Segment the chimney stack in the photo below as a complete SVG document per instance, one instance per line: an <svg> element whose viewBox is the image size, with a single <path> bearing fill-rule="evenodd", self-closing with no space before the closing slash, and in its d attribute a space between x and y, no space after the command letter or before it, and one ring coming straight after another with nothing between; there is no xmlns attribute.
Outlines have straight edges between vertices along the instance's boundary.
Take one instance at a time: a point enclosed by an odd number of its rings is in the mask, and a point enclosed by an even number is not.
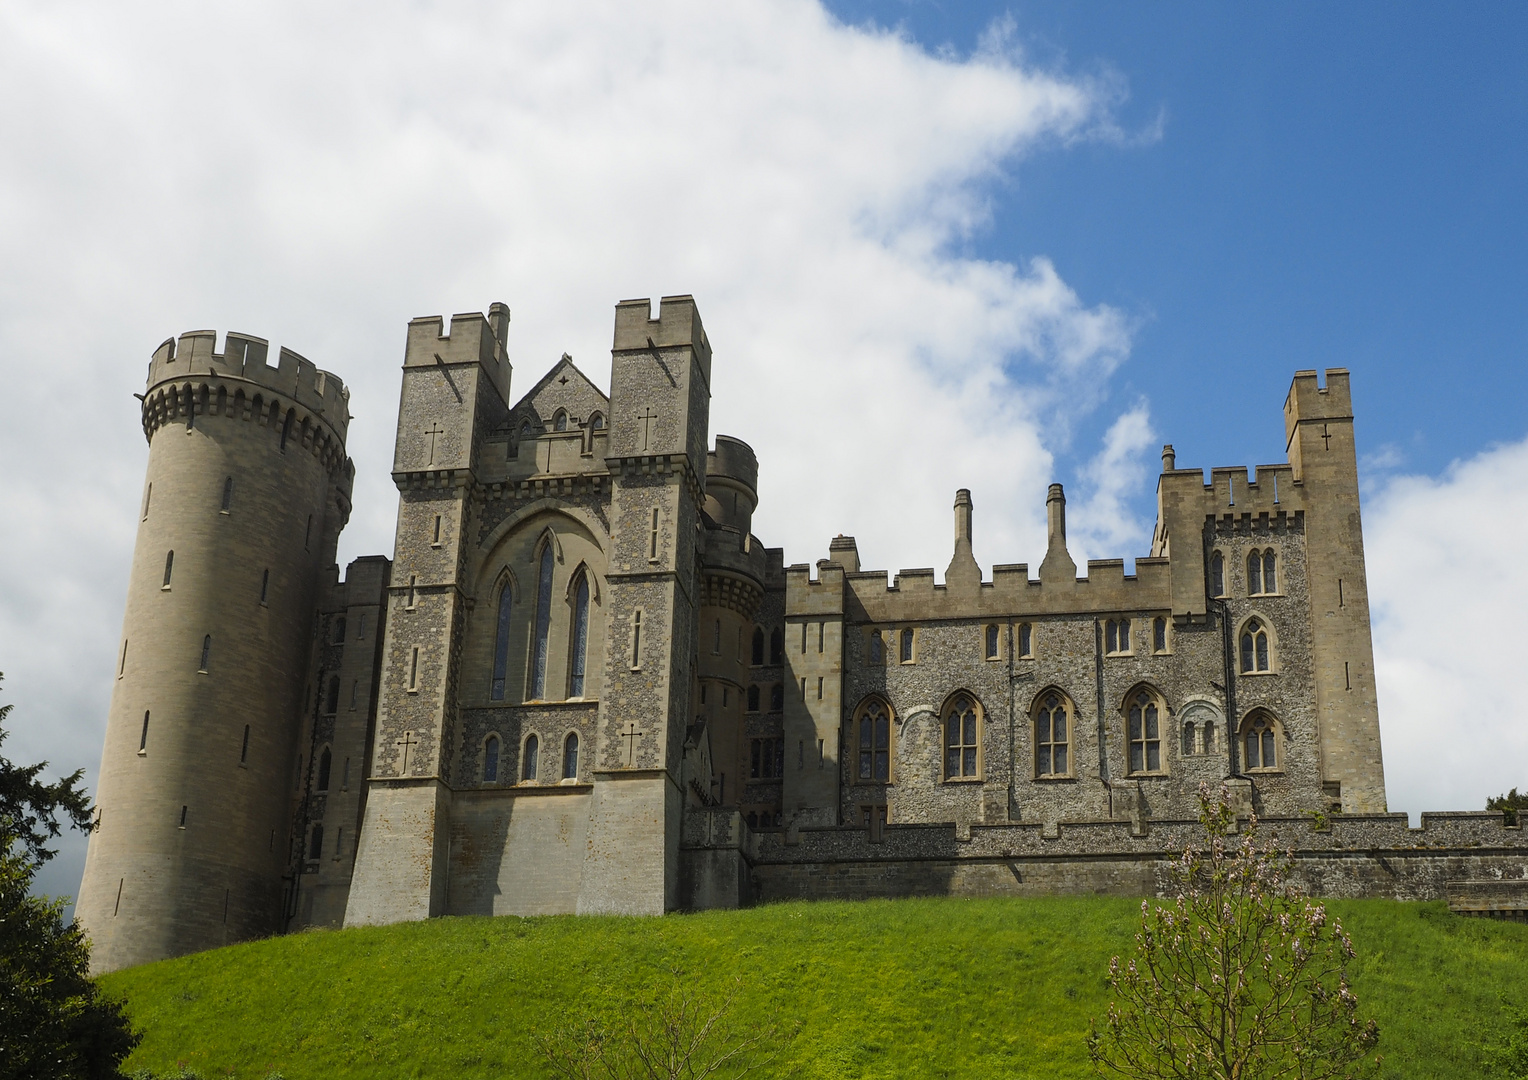
<svg viewBox="0 0 1528 1080"><path fill-rule="evenodd" d="M1172 444L1164 444L1162 451L1162 472L1174 471L1175 467L1175 452Z"/></svg>
<svg viewBox="0 0 1528 1080"><path fill-rule="evenodd" d="M955 505L955 537L954 554L945 576L946 586L969 587L979 587L981 582L981 571L974 558L972 543L972 501L969 489L959 489L956 494Z"/></svg>
<svg viewBox="0 0 1528 1080"><path fill-rule="evenodd" d="M1041 583L1074 584L1076 579L1076 566L1066 548L1065 498L1062 484L1054 483L1049 486L1047 498L1047 521L1048 543L1046 556L1040 567Z"/></svg>
<svg viewBox="0 0 1528 1080"><path fill-rule="evenodd" d="M1048 552L1059 548L1064 551L1066 546L1065 499L1063 487L1060 483L1054 483L1049 486L1047 500L1048 546Z"/></svg>

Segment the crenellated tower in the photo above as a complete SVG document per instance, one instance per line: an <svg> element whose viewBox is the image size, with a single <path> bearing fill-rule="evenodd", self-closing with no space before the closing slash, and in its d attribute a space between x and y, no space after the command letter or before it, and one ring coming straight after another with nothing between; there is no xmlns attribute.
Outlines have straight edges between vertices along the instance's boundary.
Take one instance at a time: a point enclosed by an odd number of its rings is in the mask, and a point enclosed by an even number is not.
<svg viewBox="0 0 1528 1080"><path fill-rule="evenodd" d="M616 308L612 355L610 436L606 462L611 479L605 690L599 707L587 851L577 903L579 913L661 914L679 903L679 839L684 796L680 775L684 738L691 719L700 588L698 548L706 478L711 352L693 297L662 297L657 318L650 318L650 300L623 301Z"/></svg>
<svg viewBox="0 0 1528 1080"><path fill-rule="evenodd" d="M285 348L271 367L266 340L230 332L219 354L214 331L195 331L167 341L153 354L141 411L149 458L98 787L99 827L92 837L77 911L93 943L92 962L100 972L273 933L283 926L283 877L293 857L292 812L300 772L298 731L314 690L306 684L314 608L323 570L334 563L337 539L349 515L353 467L345 452L349 394L338 379Z"/></svg>
<svg viewBox="0 0 1528 1080"><path fill-rule="evenodd" d="M512 367L505 352L510 310L496 302L487 313L454 314L447 328L439 316L409 322L392 476L400 495L382 653L377 710L364 822L344 918L346 925L384 923L445 913L449 851L453 749L459 711L460 658L471 599L463 581L476 527L473 501L483 437L506 423Z"/></svg>

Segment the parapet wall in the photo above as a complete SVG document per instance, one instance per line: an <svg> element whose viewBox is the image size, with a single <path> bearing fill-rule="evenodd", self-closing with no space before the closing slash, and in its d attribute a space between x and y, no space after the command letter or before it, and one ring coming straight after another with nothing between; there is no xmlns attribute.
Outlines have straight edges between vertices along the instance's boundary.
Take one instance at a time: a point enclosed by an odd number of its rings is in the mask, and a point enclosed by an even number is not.
<svg viewBox="0 0 1528 1080"><path fill-rule="evenodd" d="M353 470L345 452L349 391L336 376L321 370L301 356L282 347L275 367L267 365L268 344L264 339L228 332L223 354L215 353L216 332L194 331L166 341L152 355L146 392L142 399L141 420L146 440L162 427L182 420L190 427L206 416L242 419L272 430L281 450L293 443L317 457L348 501Z"/></svg>
<svg viewBox="0 0 1528 1080"><path fill-rule="evenodd" d="M217 331L202 330L183 333L178 341L169 338L154 352L149 368L146 394L150 396L161 383L198 382L209 376L241 379L321 416L343 441L349 420L348 406L349 392L337 376L322 370L302 356L284 347L279 349L277 366L267 364L269 344L265 339L228 331L223 354L215 353Z"/></svg>

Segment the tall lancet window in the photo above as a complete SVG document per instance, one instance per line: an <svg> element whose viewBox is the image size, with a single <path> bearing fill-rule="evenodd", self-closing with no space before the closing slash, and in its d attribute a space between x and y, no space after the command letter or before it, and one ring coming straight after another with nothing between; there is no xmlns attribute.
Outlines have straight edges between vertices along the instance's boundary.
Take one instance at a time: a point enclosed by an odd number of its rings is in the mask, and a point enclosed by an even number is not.
<svg viewBox="0 0 1528 1080"><path fill-rule="evenodd" d="M506 580L501 591L498 606L491 696L491 700L503 700L505 696L505 688L510 628L513 605L513 590L510 582Z"/></svg>
<svg viewBox="0 0 1528 1080"><path fill-rule="evenodd" d="M584 697L590 592L587 572L580 575L575 597L570 656L569 696L575 698Z"/></svg>
<svg viewBox="0 0 1528 1080"><path fill-rule="evenodd" d="M532 674L532 686L530 699L545 699L552 592L553 562L553 544L550 537L543 546L540 562Z"/></svg>

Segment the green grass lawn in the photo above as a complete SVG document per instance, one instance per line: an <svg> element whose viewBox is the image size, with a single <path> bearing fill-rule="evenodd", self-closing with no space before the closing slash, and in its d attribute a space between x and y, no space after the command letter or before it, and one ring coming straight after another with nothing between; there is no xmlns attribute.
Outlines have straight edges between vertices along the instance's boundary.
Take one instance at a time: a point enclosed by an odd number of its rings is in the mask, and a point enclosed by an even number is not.
<svg viewBox="0 0 1528 1080"><path fill-rule="evenodd" d="M616 1016L624 1003L672 985L674 968L718 996L741 977L734 1016L800 1022L800 1036L772 1073L810 1078L1046 1078L1092 1076L1082 1040L1089 1020L1106 1008L1105 968L1111 955L1130 949L1140 903L1115 897L792 904L661 918L450 918L383 928L307 933L237 946L114 973L101 980L108 993L123 997L146 1038L127 1066L161 1071L183 1061L205 1075L259 1080L275 1069L289 1079L354 1077L539 1077L547 1075L531 1043L532 1035L591 1015ZM1353 936L1360 956L1352 972L1364 1014L1379 1020L1385 1077L1457 1079L1481 1076L1477 1048L1502 1028L1501 995L1528 1000L1528 926L1455 917L1442 905L1362 901L1331 904Z"/></svg>

